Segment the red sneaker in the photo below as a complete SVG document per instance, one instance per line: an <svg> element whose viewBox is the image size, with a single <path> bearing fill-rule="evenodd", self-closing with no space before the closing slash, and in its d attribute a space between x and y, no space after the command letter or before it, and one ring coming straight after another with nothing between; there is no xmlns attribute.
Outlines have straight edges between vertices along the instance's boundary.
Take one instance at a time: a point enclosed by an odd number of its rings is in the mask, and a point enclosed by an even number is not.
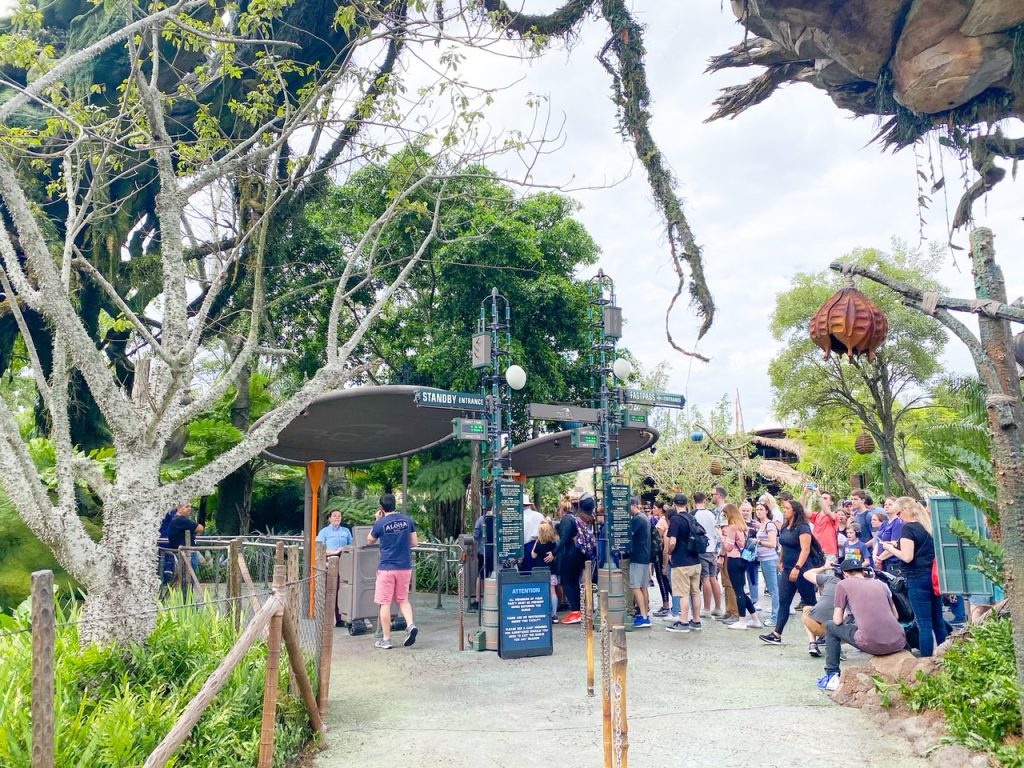
<svg viewBox="0 0 1024 768"><path fill-rule="evenodd" d="M563 624L578 624L582 622L582 613L579 611L570 611L562 621Z"/></svg>

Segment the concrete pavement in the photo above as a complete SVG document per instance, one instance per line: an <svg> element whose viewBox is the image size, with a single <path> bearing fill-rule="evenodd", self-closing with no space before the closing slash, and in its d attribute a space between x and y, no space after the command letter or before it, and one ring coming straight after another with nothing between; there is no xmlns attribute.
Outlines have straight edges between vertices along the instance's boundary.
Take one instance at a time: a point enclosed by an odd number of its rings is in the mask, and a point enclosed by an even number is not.
<svg viewBox="0 0 1024 768"><path fill-rule="evenodd" d="M603 765L599 657L595 698L586 697L585 640L580 626L555 626L553 656L504 661L493 652L457 651L455 597L446 597L444 610L435 610L432 596L424 596L415 608L420 637L411 649L400 646L405 633L395 634L396 647L388 652L374 649L372 634L351 638L345 629L336 630L326 749L316 757L317 768L400 766L440 768L593 768ZM628 633L629 764L643 768L708 768L717 767L801 768L824 764L855 764L862 768L923 768L929 763L913 755L908 741L890 735L871 748L876 726L861 711L835 705L814 684L822 669L822 661L808 656L801 624L793 616L783 647L768 647L757 640L758 631L732 631L713 619L705 619L703 632L668 634L661 625Z"/></svg>

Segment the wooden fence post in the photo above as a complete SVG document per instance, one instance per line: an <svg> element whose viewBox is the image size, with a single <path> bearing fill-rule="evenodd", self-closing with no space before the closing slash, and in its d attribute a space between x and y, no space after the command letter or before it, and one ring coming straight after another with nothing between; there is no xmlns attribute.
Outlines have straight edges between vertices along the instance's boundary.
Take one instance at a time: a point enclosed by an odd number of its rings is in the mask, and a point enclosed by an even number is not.
<svg viewBox="0 0 1024 768"><path fill-rule="evenodd" d="M339 563L337 557L332 557L327 564L325 591L326 601L321 629L321 653L319 671L318 702L321 716L326 716L328 705L331 665L333 647L334 625L334 608L337 598L337 588ZM315 571L310 578L319 578Z"/></svg>
<svg viewBox="0 0 1024 768"><path fill-rule="evenodd" d="M283 591L285 580L285 568L283 564L275 566L273 580L274 593L268 602L274 601L278 606L271 619L267 643L268 652L266 666L261 729L258 763L258 768L272 768L273 762L274 744L280 663L284 606L280 598Z"/></svg>
<svg viewBox="0 0 1024 768"><path fill-rule="evenodd" d="M611 644L611 674L612 692L614 696L613 705L614 714L613 721L614 730L613 737L613 745L618 759L612 762L619 768L628 768L628 746L627 693L627 648L624 627L617 626L612 629Z"/></svg>
<svg viewBox="0 0 1024 768"><path fill-rule="evenodd" d="M229 601L229 607L236 630L240 628L242 611L240 598L241 594L238 561L241 556L240 540L236 538L230 541L228 548L227 579L227 597Z"/></svg>
<svg viewBox="0 0 1024 768"><path fill-rule="evenodd" d="M295 616L286 608L282 629L285 646L288 655L291 672L290 678L296 682L296 687L307 710L312 727L322 736L325 732L325 728L313 690L306 671L297 629Z"/></svg>
<svg viewBox="0 0 1024 768"><path fill-rule="evenodd" d="M283 596L287 607L286 614L297 624L299 613L299 595L298 591L299 573L298 546L290 545L285 548L285 562L287 578L287 587ZM293 695L299 695L298 682L294 674L289 677L289 692Z"/></svg>
<svg viewBox="0 0 1024 768"><path fill-rule="evenodd" d="M32 607L31 620L33 649L32 664L31 702L32 742L32 768L53 768L55 760L54 660L55 644L55 615L52 570L32 572Z"/></svg>
<svg viewBox="0 0 1024 768"><path fill-rule="evenodd" d="M290 545L286 551L286 559L288 586L287 601L293 616L298 617L300 614L299 592L300 570L300 547L297 545Z"/></svg>

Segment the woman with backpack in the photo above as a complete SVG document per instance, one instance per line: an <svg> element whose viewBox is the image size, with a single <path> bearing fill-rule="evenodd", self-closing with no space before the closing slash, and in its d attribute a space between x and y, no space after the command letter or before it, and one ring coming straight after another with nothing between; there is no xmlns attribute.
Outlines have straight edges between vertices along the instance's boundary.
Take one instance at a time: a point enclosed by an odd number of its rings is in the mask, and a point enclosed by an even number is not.
<svg viewBox="0 0 1024 768"><path fill-rule="evenodd" d="M748 535L747 526L736 504L729 503L724 506L725 524L722 530L723 549L730 582L735 593L739 617L738 621L728 625L728 629L744 630L750 628L759 628L763 626L756 612L756 607L745 589L746 579L746 562L741 555L746 546ZM749 620L745 620L747 613L751 614Z"/></svg>
<svg viewBox="0 0 1024 768"><path fill-rule="evenodd" d="M585 494L580 500L577 512L566 515L561 524L558 557L560 582L569 606L569 611L561 622L565 624L578 624L582 622L580 582L586 561L596 556L596 539L593 532L593 516L596 505L595 499L589 494Z"/></svg>
<svg viewBox="0 0 1024 768"><path fill-rule="evenodd" d="M665 572L664 545L664 538L668 528L664 513L664 503L657 500L651 508L651 551L652 567L662 599L662 605L660 609L652 612L652 616L660 618L669 615L671 608L671 599L672 595L670 582Z"/></svg>
<svg viewBox="0 0 1024 768"><path fill-rule="evenodd" d="M771 614L769 619L764 623L768 626L773 626L778 622L779 608L778 537L779 527L772 519L767 503L759 501L754 509L758 522L758 526L756 534L757 542L756 557L764 578L765 584L771 599Z"/></svg>
<svg viewBox="0 0 1024 768"><path fill-rule="evenodd" d="M801 576L804 571L824 564L824 557L818 545L817 552L821 557L812 557L815 542L803 506L788 494L781 497L784 521L779 537L781 552L778 569L780 581L780 606L774 630L758 637L762 642L772 645L781 645L783 632L788 621L793 598L799 593L804 604L808 606L814 606L817 600L815 587Z"/></svg>

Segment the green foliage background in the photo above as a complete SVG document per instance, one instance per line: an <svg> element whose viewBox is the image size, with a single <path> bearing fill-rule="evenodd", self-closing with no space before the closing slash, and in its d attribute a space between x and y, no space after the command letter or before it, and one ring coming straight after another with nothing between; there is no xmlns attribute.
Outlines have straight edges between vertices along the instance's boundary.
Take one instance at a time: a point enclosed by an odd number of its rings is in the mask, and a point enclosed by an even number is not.
<svg viewBox="0 0 1024 768"><path fill-rule="evenodd" d="M902 685L901 690L913 710L938 709L943 711L951 735L969 747L993 753L1003 768L1021 768L1024 764L1024 745L1006 742L1021 733L1011 620L997 617L971 627L969 635L964 641L954 644L942 659L942 667L937 674L922 677L915 685Z"/></svg>
<svg viewBox="0 0 1024 768"><path fill-rule="evenodd" d="M145 646L80 648L76 623L80 617L77 607L67 613L59 612L55 664L56 688L56 765L60 768L118 768L141 764L158 744L239 636L231 620L211 606L182 608L179 604L159 613L156 629ZM167 765L177 768L249 768L257 763L267 647L258 643L246 655L185 742ZM7 768L32 767L30 704L32 644L27 605L13 616L0 615L0 764ZM274 766L284 766L312 736L300 701L288 694L286 661L282 666L275 743Z"/></svg>

